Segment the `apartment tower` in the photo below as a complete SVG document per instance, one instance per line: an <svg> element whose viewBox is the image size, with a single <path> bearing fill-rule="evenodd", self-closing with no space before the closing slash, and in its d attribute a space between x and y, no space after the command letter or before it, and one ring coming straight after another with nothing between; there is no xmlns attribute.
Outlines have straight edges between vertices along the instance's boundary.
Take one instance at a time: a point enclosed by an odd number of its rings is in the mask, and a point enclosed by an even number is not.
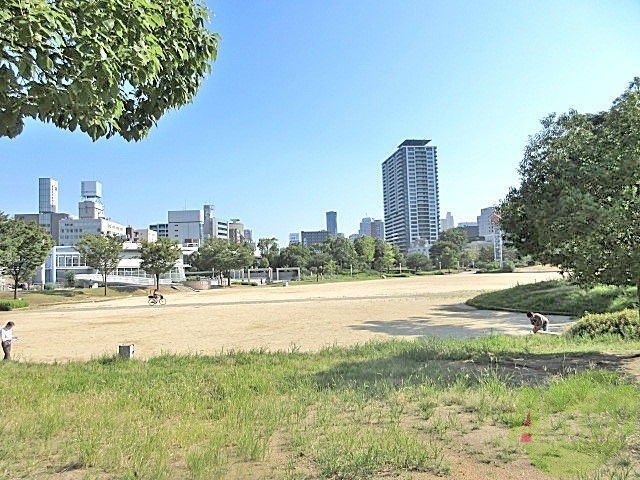
<svg viewBox="0 0 640 480"><path fill-rule="evenodd" d="M430 140L411 140L402 142L394 153L382 163L385 240L397 246L402 252L407 253L416 248L431 245L437 241L439 229L439 205L437 159L437 147L429 144Z"/></svg>

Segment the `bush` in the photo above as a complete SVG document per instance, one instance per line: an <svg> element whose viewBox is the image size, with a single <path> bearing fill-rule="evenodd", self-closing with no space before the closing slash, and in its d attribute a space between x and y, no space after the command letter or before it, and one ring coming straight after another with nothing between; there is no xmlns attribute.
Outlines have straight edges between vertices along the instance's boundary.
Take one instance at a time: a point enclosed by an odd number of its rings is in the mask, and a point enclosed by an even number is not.
<svg viewBox="0 0 640 480"><path fill-rule="evenodd" d="M28 306L28 302L24 300L0 300L0 311L9 311L15 308L24 308Z"/></svg>
<svg viewBox="0 0 640 480"><path fill-rule="evenodd" d="M622 311L611 313L591 314L587 314L583 317L568 330L567 335L573 337L587 337L593 339L600 336L611 335L615 336L628 340L640 340L640 318L637 310L628 309Z"/></svg>

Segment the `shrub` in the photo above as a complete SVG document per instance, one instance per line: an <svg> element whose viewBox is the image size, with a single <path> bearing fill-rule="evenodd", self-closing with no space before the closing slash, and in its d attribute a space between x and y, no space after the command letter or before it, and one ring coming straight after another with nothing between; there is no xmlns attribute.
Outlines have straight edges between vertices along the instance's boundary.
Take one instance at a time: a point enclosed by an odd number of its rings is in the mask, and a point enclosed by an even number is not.
<svg viewBox="0 0 640 480"><path fill-rule="evenodd" d="M629 309L612 313L590 314L585 315L568 330L567 335L573 337L583 337L594 338L606 335L611 335L623 338L629 340L640 340L640 318L637 310Z"/></svg>
<svg viewBox="0 0 640 480"><path fill-rule="evenodd" d="M15 308L24 308L28 306L28 302L24 300L0 300L0 311L9 311Z"/></svg>

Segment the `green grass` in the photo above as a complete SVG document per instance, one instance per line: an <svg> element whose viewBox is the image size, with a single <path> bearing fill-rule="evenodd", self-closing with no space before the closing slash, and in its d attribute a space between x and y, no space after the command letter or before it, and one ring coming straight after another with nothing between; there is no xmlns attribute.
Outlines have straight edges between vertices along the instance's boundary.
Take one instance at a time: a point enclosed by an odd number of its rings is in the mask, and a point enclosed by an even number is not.
<svg viewBox="0 0 640 480"><path fill-rule="evenodd" d="M638 389L620 374L595 370L586 374L548 374L543 381L525 382L514 376L513 358L547 362L571 355L588 355L593 359L610 350L638 351L640 343L528 336L520 338L495 336L466 341L431 339L369 343L351 348L327 348L317 353L241 351L218 356L162 356L145 362L107 357L85 363L48 364L2 363L0 393L7 410L0 445L0 477L25 478L77 469L79 478L160 479L188 478L199 479L224 478L232 469L263 470L262 478L325 478L358 479L423 472L438 476L451 474L450 451L462 448L464 434L493 425L505 430L486 455L495 461L508 462L527 453L540 469L551 472L552 467L543 465L548 452L526 448L509 438L509 431L518 432L527 409L531 408L538 434L557 445L553 459L564 465L579 465L587 451L591 470L618 455L636 423ZM542 397L544 410L535 409Z"/></svg>
<svg viewBox="0 0 640 480"><path fill-rule="evenodd" d="M65 289L53 290L31 291L18 291L18 296L22 301L27 303L31 307L35 307L47 305L78 302L97 301L134 295L146 295L149 288L116 288L108 287L107 291L108 295L104 297L104 287L92 289ZM0 293L0 302L13 301L13 291L4 291Z"/></svg>
<svg viewBox="0 0 640 480"><path fill-rule="evenodd" d="M598 286L588 289L583 289L564 280L553 280L518 286L503 290L481 294L466 302L468 304L477 308L490 309L501 309L519 311L537 311L552 314L560 314L580 317L586 312L597 313L613 312L629 308L634 308L634 304L637 300L635 287Z"/></svg>

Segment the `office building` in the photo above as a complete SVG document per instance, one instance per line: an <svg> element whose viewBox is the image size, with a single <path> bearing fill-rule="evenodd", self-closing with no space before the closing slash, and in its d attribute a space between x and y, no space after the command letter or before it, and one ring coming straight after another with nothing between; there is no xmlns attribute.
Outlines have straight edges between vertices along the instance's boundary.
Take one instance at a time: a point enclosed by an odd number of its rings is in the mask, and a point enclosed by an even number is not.
<svg viewBox="0 0 640 480"><path fill-rule="evenodd" d="M337 212L333 211L330 211L326 212L326 229L330 236L331 235L336 236L338 231L337 226Z"/></svg>
<svg viewBox="0 0 640 480"><path fill-rule="evenodd" d="M203 206L204 220L204 238L216 238L229 239L229 223L225 220L217 219L215 216L215 209L214 205L207 204Z"/></svg>
<svg viewBox="0 0 640 480"><path fill-rule="evenodd" d="M315 244L324 242L330 236L328 231L324 230L319 231L301 231L301 242L304 246L309 247Z"/></svg>
<svg viewBox="0 0 640 480"><path fill-rule="evenodd" d="M488 207L481 209L481 214L477 217L478 233L480 237L484 237L485 240L492 242L494 241L494 237L499 236L501 232L499 228L494 220L495 207Z"/></svg>
<svg viewBox="0 0 640 480"><path fill-rule="evenodd" d="M76 219L72 218L66 218L59 221L59 237L57 245L62 246L72 246L76 244L80 238L87 234L99 235L120 236L126 239L126 226L117 222L104 218L80 218Z"/></svg>
<svg viewBox="0 0 640 480"><path fill-rule="evenodd" d="M447 212L446 217L441 219L440 220L440 231L443 232L447 230L452 229L455 227L454 222L453 216L452 216L451 212Z"/></svg>
<svg viewBox="0 0 640 480"><path fill-rule="evenodd" d="M239 219L230 219L228 226L228 238L230 242L236 243L240 243L245 241L245 235L243 222L242 224Z"/></svg>
<svg viewBox="0 0 640 480"><path fill-rule="evenodd" d="M204 215L202 210L182 210L180 211L168 211L168 238L175 240L181 245L199 246L203 243L204 237ZM160 231L157 235L160 236Z"/></svg>
<svg viewBox="0 0 640 480"><path fill-rule="evenodd" d="M289 245L300 243L300 234L298 233L290 233L289 236Z"/></svg>
<svg viewBox="0 0 640 480"><path fill-rule="evenodd" d="M78 208L79 212L79 218L84 219L93 219L104 218L105 209L102 200L102 184L97 181L81 181L81 194L82 200L79 204Z"/></svg>
<svg viewBox="0 0 640 480"><path fill-rule="evenodd" d="M39 178L39 182L38 213L15 214L14 219L22 221L26 223L35 223L43 227L48 234L50 234L56 244L59 242L59 222L70 217L68 213L58 213L59 204L58 199L59 191L57 179L49 178Z"/></svg>
<svg viewBox="0 0 640 480"><path fill-rule="evenodd" d="M437 241L439 230L439 206L437 152L436 146L428 145L431 140L405 140L392 155L385 160L382 165L384 216L385 239L399 248L402 252L407 253L412 246L431 245Z"/></svg>
<svg viewBox="0 0 640 480"><path fill-rule="evenodd" d="M58 213L58 181L52 178L39 178L39 213Z"/></svg>
<svg viewBox="0 0 640 480"><path fill-rule="evenodd" d="M168 223L158 223L160 224L155 224L149 225L149 229L156 232L158 238L169 238L169 227Z"/></svg>
<svg viewBox="0 0 640 480"><path fill-rule="evenodd" d="M378 238L384 240L384 221L375 219L370 217L366 217L361 220L359 229L358 236L370 236L374 238Z"/></svg>
<svg viewBox="0 0 640 480"><path fill-rule="evenodd" d="M81 237L87 234L120 236L126 239L127 231L126 226L105 217L105 209L102 203L102 186L100 182L94 181L81 181L81 195L82 199L78 205L78 218L67 218L60 220L57 245L62 246L72 246L76 244Z"/></svg>

